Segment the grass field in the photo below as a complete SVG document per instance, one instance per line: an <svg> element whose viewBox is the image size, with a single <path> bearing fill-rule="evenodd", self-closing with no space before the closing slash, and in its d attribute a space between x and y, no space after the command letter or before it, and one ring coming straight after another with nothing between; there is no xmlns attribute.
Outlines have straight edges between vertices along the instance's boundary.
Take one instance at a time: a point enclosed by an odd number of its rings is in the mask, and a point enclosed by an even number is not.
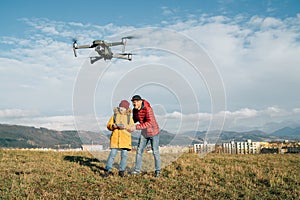
<svg viewBox="0 0 300 200"><path fill-rule="evenodd" d="M12 150L0 150L0 199L124 199L246 199L300 199L300 154L272 155L227 155L209 154L202 158L195 154L184 154L169 165L163 167L161 178L154 178L152 172L137 176L126 175L122 178L117 176L117 169L113 169L115 175L106 178L102 177L105 160L97 159L91 154L87 152L51 152ZM129 159L134 160L133 152Z"/></svg>

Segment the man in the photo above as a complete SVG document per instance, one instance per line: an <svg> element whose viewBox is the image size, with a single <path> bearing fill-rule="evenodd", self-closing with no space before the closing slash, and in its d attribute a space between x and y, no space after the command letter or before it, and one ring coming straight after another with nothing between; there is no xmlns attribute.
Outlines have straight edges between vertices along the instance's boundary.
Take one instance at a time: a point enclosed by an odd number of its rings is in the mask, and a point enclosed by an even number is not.
<svg viewBox="0 0 300 200"><path fill-rule="evenodd" d="M141 134L138 143L136 158L135 170L130 174L139 174L141 169L142 163L142 158L144 150L150 140L150 142L153 153L155 164L155 177L159 177L160 171L160 165L161 165L159 149L159 127L155 118L154 113L151 107L149 102L143 99L138 95L134 95L131 100L134 108L133 111L133 119L135 123L140 122L127 130L131 132L137 130L141 130Z"/></svg>

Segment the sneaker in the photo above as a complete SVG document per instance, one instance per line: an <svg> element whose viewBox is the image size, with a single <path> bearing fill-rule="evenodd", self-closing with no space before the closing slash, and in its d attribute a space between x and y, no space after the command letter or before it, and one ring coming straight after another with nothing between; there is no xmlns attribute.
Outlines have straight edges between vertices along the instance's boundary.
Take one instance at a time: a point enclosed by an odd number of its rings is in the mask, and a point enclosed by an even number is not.
<svg viewBox="0 0 300 200"><path fill-rule="evenodd" d="M161 171L157 170L156 169L154 177L160 177L160 172Z"/></svg>
<svg viewBox="0 0 300 200"><path fill-rule="evenodd" d="M125 174L124 171L119 171L118 175L121 177L124 177Z"/></svg>
<svg viewBox="0 0 300 200"><path fill-rule="evenodd" d="M114 174L110 171L105 170L103 176L104 177L108 177L109 176Z"/></svg>
<svg viewBox="0 0 300 200"><path fill-rule="evenodd" d="M132 175L137 175L141 173L137 171L133 171L129 173Z"/></svg>

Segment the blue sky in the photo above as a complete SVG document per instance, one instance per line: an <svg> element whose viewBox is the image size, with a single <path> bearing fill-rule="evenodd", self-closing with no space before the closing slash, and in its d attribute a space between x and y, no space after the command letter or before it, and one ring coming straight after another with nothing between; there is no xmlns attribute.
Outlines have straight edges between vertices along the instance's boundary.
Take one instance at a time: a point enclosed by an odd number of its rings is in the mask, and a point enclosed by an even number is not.
<svg viewBox="0 0 300 200"><path fill-rule="evenodd" d="M75 0L71 2L67 1L48 1L28 0L30 1L1 0L0 26L6 28L1 28L1 34L6 35L20 35L27 28L18 20L22 18L46 18L57 21L70 21L102 25L112 23L119 26L135 26L139 27L149 25L159 25L163 20L167 20L171 18L176 18L179 20L184 20L190 15L199 15L203 14L212 15L224 15L228 16L243 15L250 17L254 15L281 18L294 17L299 11L300 2L296 0L288 0L266 1L257 0L249 1L245 0L237 1L232 0L218 1L209 1L205 0L195 1L182 1L178 0L170 1L141 1L136 0L130 1L116 1L112 3L108 1L97 1L93 0L86 2Z"/></svg>
<svg viewBox="0 0 300 200"><path fill-rule="evenodd" d="M56 129L74 129L74 113L72 103L74 84L81 68L86 65L86 56L91 52L87 51L79 52L82 58L74 59L71 48L71 37L76 37L80 43L89 43L96 39L109 39L114 38L124 32L140 29L140 34L146 27L157 27L175 31L190 38L205 50L215 65L223 82L226 98L226 108L218 111L220 119L226 114L225 129L232 130L243 130L258 129L269 131L285 126L298 126L300 120L299 71L300 39L300 0L259 1L236 1L232 0L222 1L142 1L87 1L25 1L3 0L0 7L0 85L1 90L0 123L8 123L41 126ZM201 91L198 95L200 109L195 113L181 113L171 95L158 97L142 88L138 90L151 99L153 104L161 105L156 108L161 120L176 123L178 118L185 120L183 124L189 128L195 117L202 122L198 128L202 130L207 129L212 109L209 92L204 90L205 80L190 82L193 88ZM168 46L167 42L174 42L168 35L156 36L151 32L143 38L135 41L143 41L143 43L129 41L128 50L150 46L158 42L164 47L174 49L176 45ZM136 56L134 64L146 62L156 62L171 66L176 65L174 57L168 60L146 54L148 57ZM121 62L123 69L112 67L109 77L118 80L118 72L128 74L133 68L129 63ZM111 104L106 110L96 105L96 113L99 117L98 121L103 127L111 110ZM198 55L194 51L184 46L183 52ZM175 67L176 70L187 76L181 69ZM98 62L99 67L104 62Z"/></svg>

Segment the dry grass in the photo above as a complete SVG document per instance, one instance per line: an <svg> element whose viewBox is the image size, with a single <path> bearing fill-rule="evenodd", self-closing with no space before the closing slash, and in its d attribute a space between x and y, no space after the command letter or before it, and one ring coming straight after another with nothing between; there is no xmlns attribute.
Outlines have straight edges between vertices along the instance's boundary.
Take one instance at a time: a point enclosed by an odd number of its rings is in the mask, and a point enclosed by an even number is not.
<svg viewBox="0 0 300 200"><path fill-rule="evenodd" d="M0 199L300 199L300 154L278 155L218 155L210 154L202 158L194 154L184 154L170 165L164 167L160 178L154 178L150 172L137 176L118 177L117 175L104 178L102 176L107 155L97 154L93 155L86 152L40 152L13 150L0 150ZM131 166L134 161L133 153L128 160ZM152 155L146 155L145 159L150 159L149 163L153 162ZM162 155L165 160L177 155ZM117 168L112 171L117 174Z"/></svg>

